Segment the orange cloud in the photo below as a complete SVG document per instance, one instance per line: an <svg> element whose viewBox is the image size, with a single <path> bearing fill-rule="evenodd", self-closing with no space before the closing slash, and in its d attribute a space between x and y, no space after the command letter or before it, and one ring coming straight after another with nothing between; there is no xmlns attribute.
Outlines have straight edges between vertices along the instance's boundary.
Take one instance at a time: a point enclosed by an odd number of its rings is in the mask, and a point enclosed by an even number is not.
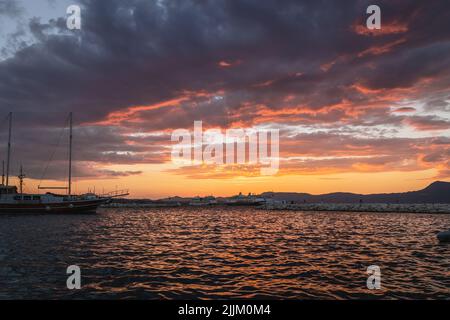
<svg viewBox="0 0 450 320"><path fill-rule="evenodd" d="M388 23L382 23L381 29L368 29L366 25L360 22L354 24L352 29L356 34L366 36L383 36L387 35L404 33L408 31L408 25L404 23L395 21Z"/></svg>
<svg viewBox="0 0 450 320"><path fill-rule="evenodd" d="M221 60L218 64L219 67L224 68L228 68L239 65L243 62L241 60L229 61Z"/></svg>
<svg viewBox="0 0 450 320"><path fill-rule="evenodd" d="M143 106L134 106L125 108L121 110L115 111L107 115L105 119L101 121L91 123L87 123L84 125L101 125L103 126L118 125L125 120L129 122L140 122L138 115L140 112L160 109L164 108L180 106L184 102L188 101L194 98L211 96L212 95L204 91L196 92L185 91L180 97L164 101L159 102L154 104Z"/></svg>
<svg viewBox="0 0 450 320"><path fill-rule="evenodd" d="M413 117L408 117L404 119L404 123L408 124L418 130L425 131L448 130L450 129L450 122L446 119L441 118L434 116L411 116Z"/></svg>
<svg viewBox="0 0 450 320"><path fill-rule="evenodd" d="M358 57L363 57L369 55L380 55L389 52L394 48L399 45L406 42L406 38L402 38L388 43L381 46L373 46L359 53L358 52Z"/></svg>
<svg viewBox="0 0 450 320"><path fill-rule="evenodd" d="M415 108L411 107L402 107L392 110L392 112L399 113L404 113L415 112L416 110Z"/></svg>

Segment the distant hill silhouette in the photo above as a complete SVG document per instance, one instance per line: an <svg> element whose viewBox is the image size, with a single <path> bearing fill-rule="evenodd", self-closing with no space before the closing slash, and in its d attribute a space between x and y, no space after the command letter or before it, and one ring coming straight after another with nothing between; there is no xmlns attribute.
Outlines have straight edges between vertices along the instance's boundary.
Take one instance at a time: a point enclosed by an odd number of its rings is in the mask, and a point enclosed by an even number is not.
<svg viewBox="0 0 450 320"><path fill-rule="evenodd" d="M278 200L282 200L298 202L316 203L320 202L327 203L358 203L362 201L364 203L450 203L450 182L436 181L431 184L422 190L400 193L396 193L374 194L366 195L351 193L345 193L341 192L318 195L313 195L306 193L268 192L261 194L261 196L268 197Z"/></svg>

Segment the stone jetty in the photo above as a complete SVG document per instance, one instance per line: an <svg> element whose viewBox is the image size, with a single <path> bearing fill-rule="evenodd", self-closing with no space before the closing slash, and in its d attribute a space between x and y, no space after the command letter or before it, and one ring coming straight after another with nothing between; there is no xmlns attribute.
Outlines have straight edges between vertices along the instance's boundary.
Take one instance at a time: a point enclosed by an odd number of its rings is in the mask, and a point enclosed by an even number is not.
<svg viewBox="0 0 450 320"><path fill-rule="evenodd" d="M450 214L450 204L395 204L373 203L359 203L355 204L349 203L292 203L279 202L281 203L267 203L260 207L263 209L272 210L285 210L308 211L331 211L354 212L392 212L415 213L435 213Z"/></svg>

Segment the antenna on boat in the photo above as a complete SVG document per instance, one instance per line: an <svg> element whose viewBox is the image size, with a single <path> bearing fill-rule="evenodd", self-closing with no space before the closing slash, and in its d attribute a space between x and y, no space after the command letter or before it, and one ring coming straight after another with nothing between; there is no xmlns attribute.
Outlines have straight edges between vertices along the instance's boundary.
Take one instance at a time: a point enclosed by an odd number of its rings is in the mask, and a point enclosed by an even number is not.
<svg viewBox="0 0 450 320"><path fill-rule="evenodd" d="M7 158L6 180L6 192L8 193L9 180L10 162L11 146L11 142L12 124L12 112L10 112L9 115L9 126L8 139Z"/></svg>
<svg viewBox="0 0 450 320"><path fill-rule="evenodd" d="M72 174L72 136L73 124L72 122L73 116L72 112L70 112L69 119L69 126L70 130L69 135L69 165L68 184L68 193L69 197L71 196L71 192Z"/></svg>
<svg viewBox="0 0 450 320"><path fill-rule="evenodd" d="M25 175L23 173L23 168L21 164L20 169L20 173L18 177L19 179L20 184L19 187L20 193L22 196L23 192L23 181L25 177Z"/></svg>

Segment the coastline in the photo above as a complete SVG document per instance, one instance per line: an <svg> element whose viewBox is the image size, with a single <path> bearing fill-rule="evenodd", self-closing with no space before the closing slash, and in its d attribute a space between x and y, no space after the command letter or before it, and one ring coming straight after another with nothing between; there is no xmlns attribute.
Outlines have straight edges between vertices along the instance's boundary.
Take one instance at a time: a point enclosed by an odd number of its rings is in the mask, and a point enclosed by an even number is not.
<svg viewBox="0 0 450 320"><path fill-rule="evenodd" d="M250 206L256 209L263 210L307 211L314 212L330 211L341 212L368 212L391 213L413 213L436 214L450 214L450 204L416 204L412 203L408 204L370 203L364 204L338 203L289 203L265 203L267 204ZM154 208L165 208L188 207L194 208L203 207L216 207L233 208L237 205L215 204L203 205L201 206L189 204L157 203L131 203L112 203L102 206L104 208L133 208L137 209ZM245 204L241 207L248 207Z"/></svg>
<svg viewBox="0 0 450 320"><path fill-rule="evenodd" d="M449 200L450 190L450 182L436 181L421 190L400 193L380 194L359 194L344 192L338 192L315 195L307 193L289 192L266 192L259 194L252 194L244 195L241 191L238 195L230 196L207 196L185 197L175 196L156 200L146 199L116 199L106 206L112 208L159 208L182 207L239 206L249 206L260 209L271 210L316 211L361 212L425 213L436 214L450 214L450 204Z"/></svg>
<svg viewBox="0 0 450 320"><path fill-rule="evenodd" d="M418 213L441 214L450 214L450 204L416 204L412 203L400 204L378 203L360 203L356 204L346 203L309 203L297 204L299 203L289 204L276 203L274 204L267 204L263 205L264 209L269 210L316 211L327 211L350 212L375 212L386 213L390 212L403 213Z"/></svg>

